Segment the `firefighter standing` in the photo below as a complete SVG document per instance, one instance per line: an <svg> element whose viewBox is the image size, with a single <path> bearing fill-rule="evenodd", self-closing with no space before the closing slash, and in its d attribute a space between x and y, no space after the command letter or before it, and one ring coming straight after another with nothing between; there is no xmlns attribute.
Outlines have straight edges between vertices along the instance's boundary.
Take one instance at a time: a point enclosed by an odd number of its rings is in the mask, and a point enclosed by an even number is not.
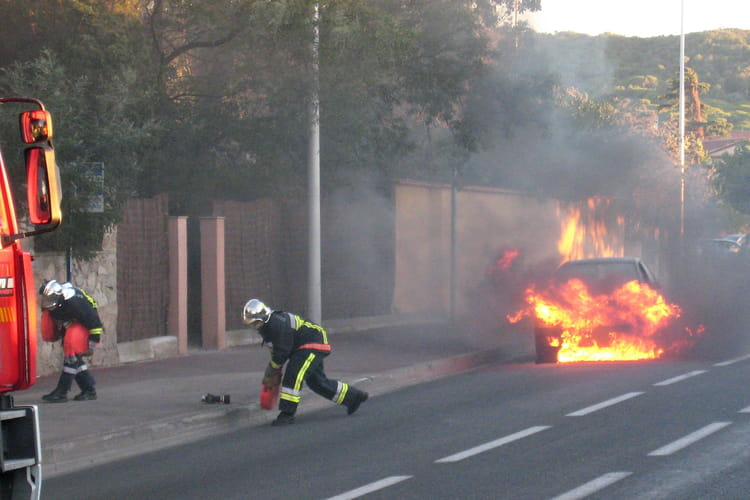
<svg viewBox="0 0 750 500"><path fill-rule="evenodd" d="M272 347L271 359L265 371L263 382L264 386L274 386L281 383L279 402L280 413L271 424L275 426L293 423L296 410L301 398L302 384L306 381L311 390L323 397L346 407L349 415L355 412L368 397L368 393L360 390L344 382L328 379L324 372L323 360L330 353L331 349L325 329L294 314L282 311L273 311L258 299L251 299L245 305L243 311L243 321L259 332L265 343L270 343ZM281 380L281 371L285 361L287 366Z"/></svg>
<svg viewBox="0 0 750 500"><path fill-rule="evenodd" d="M40 287L43 332L45 336L45 324L54 329L57 338L62 335L64 356L63 370L55 389L41 398L45 401L55 403L68 401L67 395L74 379L82 392L72 398L77 401L96 400L95 381L83 356L91 356L95 347L99 345L103 331L103 326L99 316L95 300L84 291L68 283L61 284L54 280L50 280Z"/></svg>

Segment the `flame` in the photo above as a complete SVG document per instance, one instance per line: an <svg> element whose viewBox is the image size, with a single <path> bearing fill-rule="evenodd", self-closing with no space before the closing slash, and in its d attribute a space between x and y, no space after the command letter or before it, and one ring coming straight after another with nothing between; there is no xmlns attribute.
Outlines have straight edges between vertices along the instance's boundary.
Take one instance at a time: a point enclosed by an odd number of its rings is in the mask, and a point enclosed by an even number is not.
<svg viewBox="0 0 750 500"><path fill-rule="evenodd" d="M691 343L689 338L697 333L686 330L674 338L666 328L683 313L678 305L668 303L661 294L647 285L634 281L627 282L610 294L592 295L584 282L577 278L539 292L533 285L526 290L525 297L528 307L506 318L514 323L526 316L533 316L539 326L553 330L556 334L547 338L548 345L559 346L558 362L634 360L655 359L662 357L665 353L678 351Z"/></svg>
<svg viewBox="0 0 750 500"><path fill-rule="evenodd" d="M558 250L562 257L562 261L595 257L605 257L624 256L622 238L618 237L624 225L624 217L611 215L612 204L611 200L599 197L593 197L583 202L571 203L557 210L565 212L561 225L561 234L558 244ZM608 229L618 228L617 232Z"/></svg>
<svg viewBox="0 0 750 500"><path fill-rule="evenodd" d="M581 279L572 279L564 283L556 282L543 289L534 284L521 286L518 290L524 290L521 310L505 318L515 324L525 317L534 318L537 335L546 335L547 345L558 348L557 362L602 361L624 361L654 359L677 353L693 345L695 337L703 332L702 325L694 331L676 324L683 312L677 304L670 303L656 290L644 283L631 281L605 293L598 287L594 293ZM601 257L623 257L625 252L625 221L608 198L594 197L584 201L560 205L561 232L557 245L562 261ZM501 259L494 266L501 269Z"/></svg>
<svg viewBox="0 0 750 500"><path fill-rule="evenodd" d="M504 250L502 254L495 262L487 271L488 275L507 270L512 266L515 260L520 253L518 249L512 248Z"/></svg>

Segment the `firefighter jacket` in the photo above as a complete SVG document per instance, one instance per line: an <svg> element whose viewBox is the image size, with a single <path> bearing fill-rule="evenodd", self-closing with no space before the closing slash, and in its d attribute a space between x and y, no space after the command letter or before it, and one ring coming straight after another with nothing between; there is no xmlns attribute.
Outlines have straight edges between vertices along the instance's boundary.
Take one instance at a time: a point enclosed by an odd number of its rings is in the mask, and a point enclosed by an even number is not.
<svg viewBox="0 0 750 500"><path fill-rule="evenodd" d="M272 345L271 364L274 368L280 368L290 357L294 351L301 349L308 349L321 352L330 352L331 348L328 342L327 333L323 327L305 320L297 315L282 311L273 311L268 321L259 331L264 341Z"/></svg>
<svg viewBox="0 0 750 500"><path fill-rule="evenodd" d="M60 306L54 309L50 310L50 314L57 324L61 324L65 327L74 322L78 322L89 330L89 340L96 343L100 343L103 330L103 325L99 316L96 301L84 291L78 288L70 287L64 293ZM74 291L71 295L70 291Z"/></svg>

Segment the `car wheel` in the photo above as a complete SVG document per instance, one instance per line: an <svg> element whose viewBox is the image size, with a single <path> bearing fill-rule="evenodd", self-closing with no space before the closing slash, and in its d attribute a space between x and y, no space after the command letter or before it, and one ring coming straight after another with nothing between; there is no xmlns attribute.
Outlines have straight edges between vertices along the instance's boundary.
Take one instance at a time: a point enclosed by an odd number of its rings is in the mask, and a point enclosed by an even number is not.
<svg viewBox="0 0 750 500"><path fill-rule="evenodd" d="M535 335L536 355L536 364L554 363L558 363L558 356L559 346L550 346L545 335Z"/></svg>

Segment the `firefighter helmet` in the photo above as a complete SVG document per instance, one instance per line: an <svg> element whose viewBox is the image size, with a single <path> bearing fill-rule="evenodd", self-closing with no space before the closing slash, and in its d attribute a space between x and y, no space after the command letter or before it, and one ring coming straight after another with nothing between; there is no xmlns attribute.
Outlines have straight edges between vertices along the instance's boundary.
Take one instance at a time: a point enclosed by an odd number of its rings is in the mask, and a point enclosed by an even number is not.
<svg viewBox="0 0 750 500"><path fill-rule="evenodd" d="M39 292L41 296L41 305L42 309L49 310L55 309L61 305L63 300L63 287L55 280L50 280L40 287Z"/></svg>
<svg viewBox="0 0 750 500"><path fill-rule="evenodd" d="M267 323L273 311L261 301L257 299L250 299L245 305L243 311L243 322L248 325L257 330L261 328L263 324Z"/></svg>

